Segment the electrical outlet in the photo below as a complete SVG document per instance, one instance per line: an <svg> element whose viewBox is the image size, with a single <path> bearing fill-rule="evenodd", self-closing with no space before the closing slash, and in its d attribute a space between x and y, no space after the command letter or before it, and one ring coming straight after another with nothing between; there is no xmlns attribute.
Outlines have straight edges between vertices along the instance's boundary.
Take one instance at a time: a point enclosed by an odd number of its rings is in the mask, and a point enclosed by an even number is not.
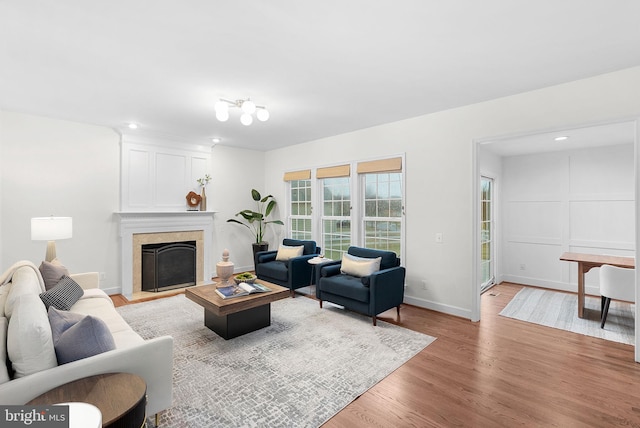
<svg viewBox="0 0 640 428"><path fill-rule="evenodd" d="M427 284L427 280L422 280L421 283L421 287L423 290L427 290L428 289Z"/></svg>
<svg viewBox="0 0 640 428"><path fill-rule="evenodd" d="M104 281L106 277L106 273L104 272L100 272L99 275L99 279L100 281Z"/></svg>
<svg viewBox="0 0 640 428"><path fill-rule="evenodd" d="M435 236L435 242L438 243L443 243L443 234L441 233L436 233Z"/></svg>
<svg viewBox="0 0 640 428"><path fill-rule="evenodd" d="M520 264L519 268L521 271L525 271L526 269L526 265L524 264Z"/></svg>

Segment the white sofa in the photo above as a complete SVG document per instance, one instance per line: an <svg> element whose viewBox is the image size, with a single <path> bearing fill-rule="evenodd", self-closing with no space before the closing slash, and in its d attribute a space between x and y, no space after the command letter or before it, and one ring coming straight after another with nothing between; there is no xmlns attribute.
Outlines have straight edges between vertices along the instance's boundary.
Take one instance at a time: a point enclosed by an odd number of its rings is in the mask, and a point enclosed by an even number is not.
<svg viewBox="0 0 640 428"><path fill-rule="evenodd" d="M0 374L0 394L0 405L21 405L43 393L63 384L85 377L102 373L125 372L137 374L145 380L147 385L147 415L152 415L171 407L172 401L173 340L169 335L145 340L132 330L116 310L110 297L98 288L99 278L97 272L69 276L85 290L82 296L68 311L85 315L92 315L105 321L113 337L115 349L58 366L54 351L52 368L50 363L52 346L46 344L35 350L43 354L22 362L36 372L7 380L7 374ZM20 339L20 346L25 345L25 335L21 333L19 339L11 336L17 329L18 320L14 320L13 327L7 328L11 322L11 316L28 319L21 324L28 324L30 317L39 318L46 317L47 310L38 297L38 301L30 295L38 295L45 290L41 274L36 266L30 262L21 261L17 263L0 277L0 297L0 364L4 364L7 353L7 343ZM28 306L26 302L37 308L27 311L19 305ZM34 345L38 340L31 340ZM16 341L11 346L15 348Z"/></svg>

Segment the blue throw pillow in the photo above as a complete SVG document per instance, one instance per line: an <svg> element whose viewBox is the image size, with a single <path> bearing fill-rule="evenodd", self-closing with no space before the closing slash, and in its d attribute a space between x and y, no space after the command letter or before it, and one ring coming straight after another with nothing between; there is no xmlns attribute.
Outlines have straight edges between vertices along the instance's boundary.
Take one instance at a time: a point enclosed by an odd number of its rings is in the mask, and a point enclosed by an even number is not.
<svg viewBox="0 0 640 428"><path fill-rule="evenodd" d="M112 335L104 321L96 317L89 315L85 316L78 314L60 311L51 306L48 313L51 326L54 347L58 364L64 364L85 358L115 349L115 343Z"/></svg>

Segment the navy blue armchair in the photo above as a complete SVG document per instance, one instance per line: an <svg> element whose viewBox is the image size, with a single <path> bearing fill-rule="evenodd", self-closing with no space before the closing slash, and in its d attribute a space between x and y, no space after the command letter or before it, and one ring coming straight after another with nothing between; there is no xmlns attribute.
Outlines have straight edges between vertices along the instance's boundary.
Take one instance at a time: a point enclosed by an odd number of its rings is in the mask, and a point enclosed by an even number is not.
<svg viewBox="0 0 640 428"><path fill-rule="evenodd" d="M328 301L343 306L347 309L372 316L373 325L376 326L376 315L396 306L398 321L400 316L400 306L403 302L404 296L404 286L406 271L404 267L400 266L400 260L394 252L370 249L351 246L346 253L361 258L374 259L381 256L380 270L366 276L357 276L341 273L342 262L340 261L326 263L318 266L318 270L316 278L316 295L322 308L323 301Z"/></svg>
<svg viewBox="0 0 640 428"><path fill-rule="evenodd" d="M307 240L283 239L283 245L288 246L304 246L303 255L291 258L285 261L276 260L278 250L257 252L255 256L255 271L258 278L290 289L292 298L296 296L294 290L307 286L312 283L312 265L308 263L308 260L319 255L321 249L317 246L315 241Z"/></svg>

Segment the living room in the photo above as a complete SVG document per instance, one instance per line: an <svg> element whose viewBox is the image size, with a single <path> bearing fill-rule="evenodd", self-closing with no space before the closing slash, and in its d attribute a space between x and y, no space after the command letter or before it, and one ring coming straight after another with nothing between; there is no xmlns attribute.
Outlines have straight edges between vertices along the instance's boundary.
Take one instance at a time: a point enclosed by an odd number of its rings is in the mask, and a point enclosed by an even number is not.
<svg viewBox="0 0 640 428"><path fill-rule="evenodd" d="M207 138L172 137L172 141L209 150L211 181L207 188L208 210L214 211L211 256L207 262L212 272L226 247L239 271L252 267L250 235L225 221L250 203L249 191L253 188L272 194L279 203L275 217L286 220L288 195L283 176L286 172L398 156L404 156L406 252L401 261L407 269L405 303L474 321L481 320L479 286L475 268L477 261L476 240L477 196L479 143L489 139L635 120L640 114L640 67L629 54L627 61L604 63L599 67L547 80L548 84L524 85L513 91L506 89L499 95L462 104L452 103L435 111L401 116L390 110L390 121L350 128L345 125L342 132L319 134L279 147L277 136L268 142L275 146L265 149L234 144L231 139L212 145L216 121L212 106L219 95L209 89L208 109L192 115L212 124ZM19 98L15 93L26 92L25 82L11 89L12 76L3 76L0 129L0 264L4 269L17 260L41 261L45 243L30 240L30 218L40 216L70 216L74 222L73 238L56 242L59 257L72 272L100 271L100 288L112 294L122 292L119 215L122 210L122 135L135 136L137 131L126 128L123 123L143 114L140 107L125 112L117 125L80 120L55 110L56 99L73 97L73 92L25 95L25 102L12 105L8 100ZM261 132L277 122L277 109L272 109L270 122L253 124L252 141L261 139ZM287 228L270 228L266 239L274 245L287 236ZM402 104L404 98L385 89L383 103ZM237 81L252 78L243 72L232 88L256 87L258 83ZM5 57L18 61L19 42ZM257 98L257 90L227 96ZM634 14L622 9L614 13L617 19ZM227 128L241 127L236 117L230 119ZM484 82L472 83L460 92L471 91ZM220 68L235 68L234 63L220 61ZM424 89L416 98L436 97ZM369 88L373 91L386 80L382 77ZM142 81L153 73L140 73L135 80ZM637 170L639 152L636 141L634 156ZM433 237L440 232L444 241L438 244ZM634 249L638 248L637 214ZM102 104L100 92L94 97L96 105ZM287 102L265 99L266 105ZM598 7L609 8L604 2L593 2ZM612 34L618 24L608 22ZM315 104L310 90L308 104ZM15 23L4 28L15 31ZM49 104L49 111L38 109ZM635 211L640 212L636 196ZM349 104L344 98L337 104ZM627 40L627 33L617 38Z"/></svg>

